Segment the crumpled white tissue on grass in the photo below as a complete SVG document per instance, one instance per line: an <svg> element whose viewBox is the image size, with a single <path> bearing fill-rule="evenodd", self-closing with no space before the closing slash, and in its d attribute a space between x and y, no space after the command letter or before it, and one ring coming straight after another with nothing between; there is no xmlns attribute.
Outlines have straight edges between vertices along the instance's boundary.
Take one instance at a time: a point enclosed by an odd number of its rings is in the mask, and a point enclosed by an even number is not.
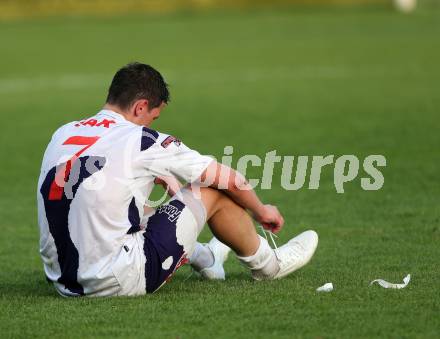
<svg viewBox="0 0 440 339"><path fill-rule="evenodd" d="M403 284L397 284L388 282L384 280L380 279L373 280L370 284L370 286L374 283L376 282L381 286L384 288L400 289L405 288L409 283L411 277L409 273L403 280Z"/></svg>
<svg viewBox="0 0 440 339"><path fill-rule="evenodd" d="M331 283L327 283L322 286L317 288L316 291L319 292L331 292L333 289L333 284L330 282Z"/></svg>

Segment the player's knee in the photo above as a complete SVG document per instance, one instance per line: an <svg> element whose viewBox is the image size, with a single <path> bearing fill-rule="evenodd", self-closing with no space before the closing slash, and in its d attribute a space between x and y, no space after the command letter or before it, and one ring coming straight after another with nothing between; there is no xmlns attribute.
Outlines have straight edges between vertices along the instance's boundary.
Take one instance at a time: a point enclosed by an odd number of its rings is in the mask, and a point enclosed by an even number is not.
<svg viewBox="0 0 440 339"><path fill-rule="evenodd" d="M215 189L209 188L207 188L211 191L208 193L212 195L213 201L214 206L213 207L214 212L217 212L221 210L232 211L237 211L238 209L242 209L242 207L240 206L231 199L228 195L221 191Z"/></svg>
<svg viewBox="0 0 440 339"><path fill-rule="evenodd" d="M207 214L208 218L216 213L221 209L234 207L232 205L236 205L227 195L220 191L216 189L208 187L191 187L191 189L194 194L199 196L203 203L205 207Z"/></svg>
<svg viewBox="0 0 440 339"><path fill-rule="evenodd" d="M213 188L207 187L201 187L200 190L201 197L204 202L212 208L217 208L223 199L223 193Z"/></svg>

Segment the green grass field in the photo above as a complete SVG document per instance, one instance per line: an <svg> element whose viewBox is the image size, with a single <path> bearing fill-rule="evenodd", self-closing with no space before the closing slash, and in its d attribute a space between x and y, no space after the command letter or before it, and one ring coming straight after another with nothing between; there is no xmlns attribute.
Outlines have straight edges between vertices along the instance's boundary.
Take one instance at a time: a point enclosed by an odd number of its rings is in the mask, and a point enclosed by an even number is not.
<svg viewBox="0 0 440 339"><path fill-rule="evenodd" d="M62 18L0 24L1 169L0 214L0 337L64 337L239 338L296 337L329 338L333 337L438 338L440 334L440 177L440 11L423 10L404 16L389 10L370 8L316 11L302 9L194 14L185 13L162 16L135 16L116 18ZM305 229L314 228L320 235L320 246L309 266L281 281L256 283L232 255L226 263L227 282L208 282L198 279L186 266L157 294L138 298L63 299L46 283L38 251L38 230L36 214L36 187L42 153L53 131L63 123L92 115L102 106L109 81L117 68L134 59L149 63L161 70L171 85L172 101L154 128L181 137L185 143L203 153L221 156L225 145L234 145L234 161L242 154L263 154L274 149L281 155L302 155L355 154L361 159L370 154L383 154L387 159L384 187L378 191L362 191L359 177L345 186L345 194L337 194L333 185L333 166L324 168L319 190L284 191L280 185L280 165L276 166L272 190L260 190L263 201L278 205L287 222L277 242L281 243ZM399 283L408 272L413 276L407 289L387 290L367 284L376 277ZM331 280L336 289L330 294L317 294L314 289ZM249 175L256 178L262 171L256 168ZM202 235L202 241L210 238L208 229Z"/></svg>

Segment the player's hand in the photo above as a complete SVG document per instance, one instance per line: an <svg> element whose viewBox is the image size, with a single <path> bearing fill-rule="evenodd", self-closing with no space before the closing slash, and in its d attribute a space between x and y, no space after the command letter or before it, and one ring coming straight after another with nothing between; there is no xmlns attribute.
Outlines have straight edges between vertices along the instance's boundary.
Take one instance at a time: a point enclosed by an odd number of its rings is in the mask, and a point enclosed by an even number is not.
<svg viewBox="0 0 440 339"><path fill-rule="evenodd" d="M155 185L160 185L167 191L169 196L171 197L175 195L183 186L182 185L175 177L171 176L164 176L162 177L156 177L154 181Z"/></svg>
<svg viewBox="0 0 440 339"><path fill-rule="evenodd" d="M276 207L272 205L264 205L261 211L257 214L255 216L256 221L260 223L264 228L264 229L272 231L274 234L280 231L284 224L284 219Z"/></svg>
<svg viewBox="0 0 440 339"><path fill-rule="evenodd" d="M158 177L157 176L154 180L154 184L164 186L162 187L166 187L166 182L162 179Z"/></svg>

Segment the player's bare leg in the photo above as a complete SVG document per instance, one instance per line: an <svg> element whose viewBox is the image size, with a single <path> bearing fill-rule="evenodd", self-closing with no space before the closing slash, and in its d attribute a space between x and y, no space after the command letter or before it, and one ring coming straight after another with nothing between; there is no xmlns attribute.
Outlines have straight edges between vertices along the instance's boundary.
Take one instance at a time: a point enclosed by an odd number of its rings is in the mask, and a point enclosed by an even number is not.
<svg viewBox="0 0 440 339"><path fill-rule="evenodd" d="M211 188L195 188L200 190L201 199L205 207L207 214L208 225L215 236L222 242L234 250L239 260L251 269L254 278L258 280L263 279L268 279L281 278L306 264L312 256L317 246L317 236L315 232L311 231L305 232L294 238L285 245L274 251L267 242L267 240L259 236L256 232L252 219L245 209L236 203L225 194L218 190ZM203 252L200 251L199 258L203 258Z"/></svg>
<svg viewBox="0 0 440 339"><path fill-rule="evenodd" d="M218 190L211 188L201 187L197 187L200 193L201 199L205 207L207 215L207 222L213 234L222 242L231 248L237 255L239 259L251 269L266 277L273 277L279 272L279 265L275 255L265 239L260 237L256 232L252 219L246 211L225 194Z"/></svg>
<svg viewBox="0 0 440 339"><path fill-rule="evenodd" d="M222 242L234 250L235 253L240 256L249 256L255 254L258 248L260 241L251 218L248 213L225 194L218 190L210 188L200 188L201 198L207 212L207 222L213 234Z"/></svg>
<svg viewBox="0 0 440 339"><path fill-rule="evenodd" d="M212 280L225 280L225 272L223 266L224 261L226 260L231 248L238 254L246 256L254 254L257 250L260 242L259 238L256 233L252 220L247 212L223 193L217 190L208 188L204 188L201 192L204 205L207 212L207 220L212 232L217 237L213 237L209 243L205 244L197 243L193 254L190 258L190 262L193 268L197 271L205 278Z"/></svg>
<svg viewBox="0 0 440 339"><path fill-rule="evenodd" d="M209 188L201 188L201 197L207 213L207 221L213 234L216 236L207 244L203 244L197 243L193 254L190 259L191 265L204 277L208 279L225 279L223 264L226 259L231 247L237 254L245 256L255 254L258 248L260 241L253 224L252 220L247 212L223 193L217 190Z"/></svg>

